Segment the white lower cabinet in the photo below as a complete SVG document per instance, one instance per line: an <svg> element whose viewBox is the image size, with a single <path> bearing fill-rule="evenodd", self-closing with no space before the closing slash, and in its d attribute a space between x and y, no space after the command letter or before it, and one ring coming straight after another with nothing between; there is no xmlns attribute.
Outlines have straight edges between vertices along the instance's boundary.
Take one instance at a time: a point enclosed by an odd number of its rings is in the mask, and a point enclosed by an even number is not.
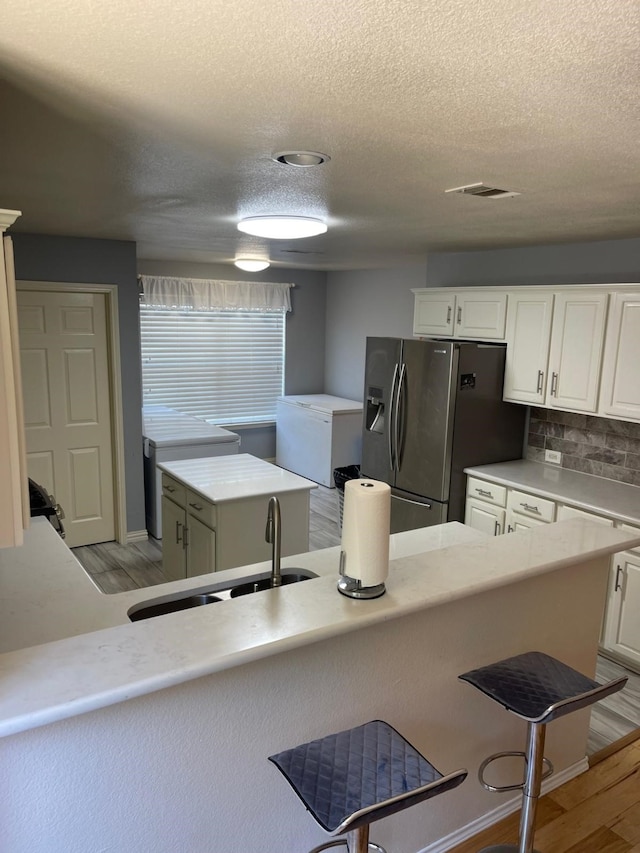
<svg viewBox="0 0 640 853"><path fill-rule="evenodd" d="M475 476L468 476L465 524L490 535L523 531L539 525L571 518L584 518L609 526L614 526L640 535L640 528L605 516L562 503L559 498L555 501L481 479ZM601 635L601 650L637 669L640 667L640 548L614 555L611 565L608 594Z"/></svg>
<svg viewBox="0 0 640 853"><path fill-rule="evenodd" d="M535 526L553 521L555 514L555 502L473 477L468 477L465 516L465 524L490 535L495 535L529 529Z"/></svg>
<svg viewBox="0 0 640 853"><path fill-rule="evenodd" d="M184 531L186 514L184 507L177 504L165 495L162 496L162 559L163 573L168 581L181 579L186 577L186 551L184 537Z"/></svg>
<svg viewBox="0 0 640 853"><path fill-rule="evenodd" d="M499 535L504 532L505 518L505 509L500 507L494 506L487 502L473 498L467 498L465 514L465 524L489 535Z"/></svg>
<svg viewBox="0 0 640 853"><path fill-rule="evenodd" d="M215 506L194 493L186 489L183 484L163 473L162 482L163 493L162 500L162 529L163 571L167 579L171 581L216 571L216 559Z"/></svg>
<svg viewBox="0 0 640 853"><path fill-rule="evenodd" d="M604 649L640 667L640 620L637 616L640 612L640 554L632 552L623 552L613 556L608 599L602 637Z"/></svg>

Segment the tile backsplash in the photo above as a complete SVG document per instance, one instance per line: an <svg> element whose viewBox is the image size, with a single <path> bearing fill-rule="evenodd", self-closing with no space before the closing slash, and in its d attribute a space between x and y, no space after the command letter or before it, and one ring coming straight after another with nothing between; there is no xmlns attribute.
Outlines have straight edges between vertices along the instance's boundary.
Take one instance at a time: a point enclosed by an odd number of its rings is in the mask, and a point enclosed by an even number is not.
<svg viewBox="0 0 640 853"><path fill-rule="evenodd" d="M532 407L530 413L527 458L533 461L545 462L545 449L559 451L562 455L561 467L640 486L640 424L585 415Z"/></svg>

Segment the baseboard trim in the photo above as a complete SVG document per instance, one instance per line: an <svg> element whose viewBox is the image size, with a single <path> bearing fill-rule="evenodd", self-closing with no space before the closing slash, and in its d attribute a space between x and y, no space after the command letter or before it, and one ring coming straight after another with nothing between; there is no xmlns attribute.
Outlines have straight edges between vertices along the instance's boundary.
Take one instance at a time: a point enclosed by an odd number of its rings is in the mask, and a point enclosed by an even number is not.
<svg viewBox="0 0 640 853"><path fill-rule="evenodd" d="M519 809L521 804L521 796L518 795L466 825L422 849L417 853L444 853L467 841L476 835ZM556 773L542 783L542 795L546 794L589 769L588 759L586 757L560 772Z"/></svg>
<svg viewBox="0 0 640 853"><path fill-rule="evenodd" d="M135 531L128 531L126 537L126 544L132 544L143 541L147 541L148 537L148 531L145 529L141 530Z"/></svg>

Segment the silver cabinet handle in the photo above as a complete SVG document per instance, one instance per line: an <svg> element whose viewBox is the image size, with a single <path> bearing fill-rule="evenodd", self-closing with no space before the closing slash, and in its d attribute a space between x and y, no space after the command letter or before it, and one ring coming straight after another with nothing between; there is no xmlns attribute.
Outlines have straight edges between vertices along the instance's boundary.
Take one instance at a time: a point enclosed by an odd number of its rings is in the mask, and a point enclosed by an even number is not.
<svg viewBox="0 0 640 853"><path fill-rule="evenodd" d="M203 511L203 507L200 505L196 503L189 503L189 506L199 512Z"/></svg>
<svg viewBox="0 0 640 853"><path fill-rule="evenodd" d="M552 396L557 396L557 391L558 373L556 372L552 372L551 392L550 392Z"/></svg>
<svg viewBox="0 0 640 853"><path fill-rule="evenodd" d="M500 535L501 531L501 527L499 522L496 520L495 524L494 535Z"/></svg>
<svg viewBox="0 0 640 853"><path fill-rule="evenodd" d="M519 505L525 509L526 511L533 512L539 514L540 514L540 511L538 507L534 505L530 505L526 503L520 503Z"/></svg>
<svg viewBox="0 0 640 853"><path fill-rule="evenodd" d="M450 304L448 307L447 314L446 323L447 325L451 322L452 308Z"/></svg>
<svg viewBox="0 0 640 853"><path fill-rule="evenodd" d="M493 498L493 494L488 490L483 489L479 488L475 488L476 492L480 495L484 497Z"/></svg>
<svg viewBox="0 0 640 853"><path fill-rule="evenodd" d="M462 308L460 307L458 307L457 312L457 324L459 325L461 324L462 316Z"/></svg>
<svg viewBox="0 0 640 853"><path fill-rule="evenodd" d="M615 582L614 593L622 589L622 583L620 582L620 578L623 572L622 567L623 566L617 565L616 569L616 573Z"/></svg>
<svg viewBox="0 0 640 853"><path fill-rule="evenodd" d="M540 370L538 372L538 381L536 391L538 393L542 393L543 388L544 376L544 372Z"/></svg>

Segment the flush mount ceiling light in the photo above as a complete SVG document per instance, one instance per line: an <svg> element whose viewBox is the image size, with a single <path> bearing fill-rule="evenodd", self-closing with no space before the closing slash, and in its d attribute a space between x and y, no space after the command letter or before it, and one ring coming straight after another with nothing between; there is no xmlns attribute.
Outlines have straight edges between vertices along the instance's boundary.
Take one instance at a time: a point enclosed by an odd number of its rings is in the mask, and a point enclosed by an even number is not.
<svg viewBox="0 0 640 853"><path fill-rule="evenodd" d="M264 270L270 266L270 262L264 260L244 258L239 258L234 261L234 265L240 269L250 272L258 272Z"/></svg>
<svg viewBox="0 0 640 853"><path fill-rule="evenodd" d="M312 167L321 165L331 160L330 156L319 152L305 151L285 151L278 152L273 155L274 160L284 165L299 167Z"/></svg>
<svg viewBox="0 0 640 853"><path fill-rule="evenodd" d="M315 236L327 232L327 225L321 220L316 218L301 216L273 215L247 217L237 224L239 231L255 236L272 239L295 239Z"/></svg>

